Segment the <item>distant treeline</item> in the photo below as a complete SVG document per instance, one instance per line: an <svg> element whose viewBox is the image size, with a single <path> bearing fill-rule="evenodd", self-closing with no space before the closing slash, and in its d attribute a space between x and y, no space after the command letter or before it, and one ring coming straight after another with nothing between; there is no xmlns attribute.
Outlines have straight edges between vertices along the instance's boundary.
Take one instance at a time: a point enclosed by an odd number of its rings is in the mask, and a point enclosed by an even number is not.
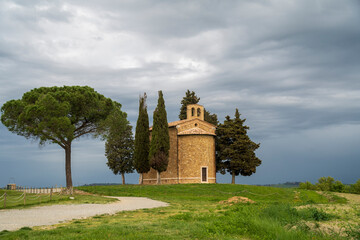
<svg viewBox="0 0 360 240"><path fill-rule="evenodd" d="M298 185L302 182L284 182L286 183L271 184L257 185L260 186L277 187L280 188L296 188L300 186Z"/></svg>
<svg viewBox="0 0 360 240"><path fill-rule="evenodd" d="M319 178L317 183L313 184L309 181L303 182L299 184L299 188L304 189L312 190L327 191L335 192L350 193L360 194L360 180L359 178L355 184L344 184L340 181L336 180L329 176L327 177L323 177Z"/></svg>

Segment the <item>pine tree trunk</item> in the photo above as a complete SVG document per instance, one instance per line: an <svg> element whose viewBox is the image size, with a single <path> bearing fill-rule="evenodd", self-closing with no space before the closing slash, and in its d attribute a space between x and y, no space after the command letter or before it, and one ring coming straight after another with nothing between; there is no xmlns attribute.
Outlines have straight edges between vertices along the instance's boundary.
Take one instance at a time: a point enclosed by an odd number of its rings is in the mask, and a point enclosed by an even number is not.
<svg viewBox="0 0 360 240"><path fill-rule="evenodd" d="M157 184L161 184L160 172L158 170L157 173Z"/></svg>
<svg viewBox="0 0 360 240"><path fill-rule="evenodd" d="M65 151L65 163L66 179L66 183L67 191L71 194L72 194L72 190L73 184L72 184L71 167L71 143L67 145L66 144Z"/></svg>
<svg viewBox="0 0 360 240"><path fill-rule="evenodd" d="M125 182L125 174L123 173L121 173L122 177L122 183L124 186Z"/></svg>
<svg viewBox="0 0 360 240"><path fill-rule="evenodd" d="M140 173L139 180L139 184L141 184L142 186L143 182L143 173Z"/></svg>
<svg viewBox="0 0 360 240"><path fill-rule="evenodd" d="M235 184L235 173L233 171L232 176L232 184Z"/></svg>

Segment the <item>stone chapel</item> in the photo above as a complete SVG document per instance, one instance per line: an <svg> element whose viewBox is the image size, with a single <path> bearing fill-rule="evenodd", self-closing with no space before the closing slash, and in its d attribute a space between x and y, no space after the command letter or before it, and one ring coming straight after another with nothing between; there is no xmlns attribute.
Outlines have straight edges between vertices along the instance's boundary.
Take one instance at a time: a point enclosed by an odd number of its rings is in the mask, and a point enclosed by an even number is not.
<svg viewBox="0 0 360 240"><path fill-rule="evenodd" d="M216 128L214 125L204 121L204 107L197 104L189 104L187 107L187 119L168 123L170 140L169 161L167 170L161 173L161 184L167 184L190 183L216 183L215 141L215 132ZM155 170L151 169L148 173L143 173L143 184L156 184L156 178L157 174ZM150 136L151 132L152 128L150 128Z"/></svg>

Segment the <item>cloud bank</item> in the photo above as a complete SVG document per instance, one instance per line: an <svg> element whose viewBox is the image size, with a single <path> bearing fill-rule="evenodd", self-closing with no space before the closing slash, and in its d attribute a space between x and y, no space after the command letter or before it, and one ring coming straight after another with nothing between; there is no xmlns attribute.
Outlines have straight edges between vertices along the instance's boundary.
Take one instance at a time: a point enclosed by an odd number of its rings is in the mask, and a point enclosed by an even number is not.
<svg viewBox="0 0 360 240"><path fill-rule="evenodd" d="M231 1L101 1L0 1L0 105L11 99L19 99L24 92L40 86L89 85L106 96L121 103L134 127L136 123L139 93L147 92L150 118L156 105L157 91L161 89L164 93L169 121L177 120L181 100L187 89L194 90L201 99L200 103L213 113L217 113L221 122L227 114L232 116L237 107L250 127L250 135L253 140L262 144L258 152L263 164L255 175L240 181L250 183L270 183L291 180L314 180L324 175L331 175L347 182L353 182L359 177L354 167L360 168L358 161L359 152L355 143L359 143L360 119L360 54L360 6L358 1ZM33 144L9 132L1 125L0 134L0 184L5 184L14 174L19 181L30 182L44 178L36 171L9 174L9 168L36 165L33 158L44 159L43 163L49 168L63 164L62 153L56 146L48 146L40 150ZM81 174L79 168L79 182L116 180L106 168L102 142L85 139L78 142L79 156L73 157L75 165L87 166ZM94 151L87 155L79 154L92 141ZM97 172L93 169L102 169L97 176L85 172ZM58 173L56 182L62 181L63 173Z"/></svg>

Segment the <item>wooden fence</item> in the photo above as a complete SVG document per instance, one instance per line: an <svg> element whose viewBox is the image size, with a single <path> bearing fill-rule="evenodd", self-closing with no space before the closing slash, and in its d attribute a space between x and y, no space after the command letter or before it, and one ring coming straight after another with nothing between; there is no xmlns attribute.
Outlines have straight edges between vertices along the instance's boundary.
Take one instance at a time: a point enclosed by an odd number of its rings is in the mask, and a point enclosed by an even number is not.
<svg viewBox="0 0 360 240"><path fill-rule="evenodd" d="M22 191L22 192L38 194L45 193L50 193L51 190L53 193L57 192L61 192L65 190L65 188L61 186L62 187L51 187L37 188L27 187L17 186L16 189L16 191Z"/></svg>
<svg viewBox="0 0 360 240"><path fill-rule="evenodd" d="M61 187L41 188L33 188L21 187L17 187L16 190L10 190L8 191L13 191L22 192L22 194L18 196L12 194L8 194L8 192L3 193L0 197L0 203L4 209L5 208L6 208L9 203L13 204L18 205L22 204L25 205L30 202L31 203L38 202L40 203L45 200L46 201L52 201L54 197L61 195L66 192L66 188Z"/></svg>

